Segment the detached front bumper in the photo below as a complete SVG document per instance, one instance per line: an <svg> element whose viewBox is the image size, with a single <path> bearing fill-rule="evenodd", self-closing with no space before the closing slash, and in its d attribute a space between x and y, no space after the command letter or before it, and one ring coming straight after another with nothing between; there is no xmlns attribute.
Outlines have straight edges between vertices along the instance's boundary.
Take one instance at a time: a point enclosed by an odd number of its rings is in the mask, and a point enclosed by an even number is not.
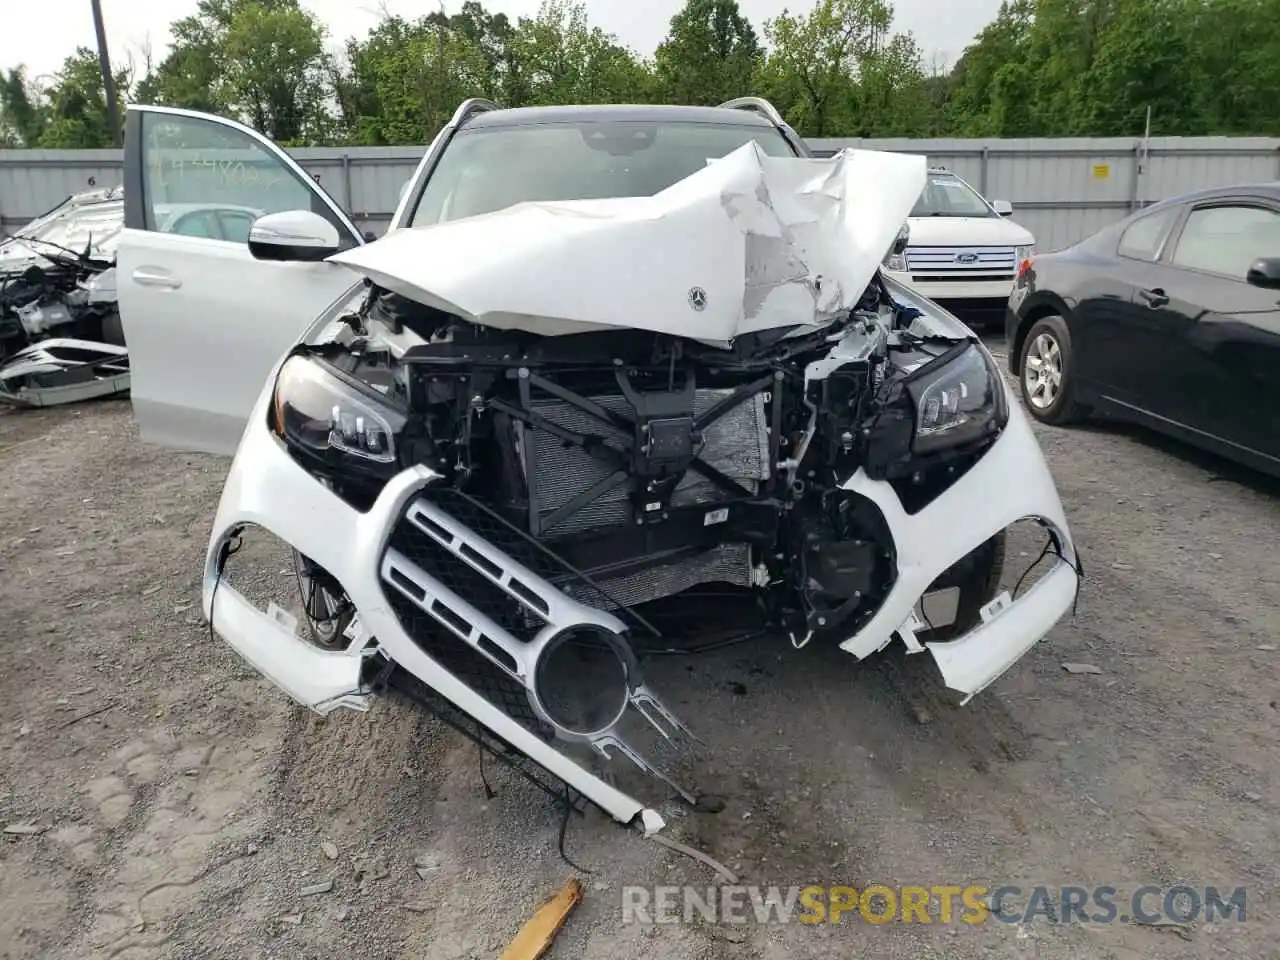
<svg viewBox="0 0 1280 960"><path fill-rule="evenodd" d="M363 636L376 638L378 649L516 749L625 824L639 819L647 832L662 828L662 817L593 774L512 717L430 656L406 633L388 598L384 575L390 537L416 496L435 476L423 466L397 474L366 513L351 507L297 465L266 427L267 390L252 413L224 487L211 538L203 581L203 609L215 632L249 662L296 701L324 715L340 707L366 709L371 692L362 680L369 650L363 641L341 651L324 651L297 636L293 629L258 609L221 575L228 544L239 530L251 526L261 527L327 570L340 583L358 610ZM625 751L625 742L609 746Z"/></svg>
<svg viewBox="0 0 1280 960"><path fill-rule="evenodd" d="M615 631L622 625L609 614L576 603L525 562L499 548L480 527L467 527L423 494L436 476L426 467L409 468L392 479L366 513L351 507L298 465L266 427L267 389L251 415L224 488L210 542L203 582L203 611L217 633L245 659L298 702L322 714L341 708L366 709L371 692L365 680L373 648L370 640L355 640L344 650L323 650L297 636L291 626L256 608L223 575L229 544L245 527L261 527L336 577L358 611L363 638L376 638L376 649L512 746L623 823L639 820L648 832L662 827L660 815L591 773L565 751L466 677L441 649L406 630L405 610L435 616L470 650L487 649L507 658L510 675L522 683L536 673L536 657L568 623L594 623ZM1053 531L1066 560L1025 595L955 642L929 644L948 685L972 696L1033 646L1069 608L1076 590L1075 557L1056 490L1023 414L1014 406L1007 429L980 462L930 506L910 517L890 486L857 473L845 486L877 503L896 542L899 569L895 586L868 625L841 646L861 659L886 645L896 633L909 634L915 606L940 573L1009 524L1028 517L1040 520ZM420 543L426 537L511 596L533 596L547 623L536 635L513 639L510 624L483 602L466 599L438 575L431 575L404 541L406 523ZM638 670L628 703L665 736L684 729L640 682ZM612 726L570 742L608 756L618 752L650 773L660 777Z"/></svg>
<svg viewBox="0 0 1280 960"><path fill-rule="evenodd" d="M858 633L841 644L841 648L861 659L885 647L897 634L910 645L914 639L915 609L935 579L957 561L1012 524L1025 519L1040 522L1056 542L1059 551L1049 572L1016 601L991 603L983 610L983 622L953 641L923 644L933 655L948 686L967 695L966 702L1000 676L1043 637L1072 608L1079 586L1079 563L1055 485L1024 413L1010 394L1010 418L1004 432L987 453L949 489L915 515L908 515L890 484L871 480L860 470L844 487L873 501L881 511L896 542L898 579L875 615Z"/></svg>

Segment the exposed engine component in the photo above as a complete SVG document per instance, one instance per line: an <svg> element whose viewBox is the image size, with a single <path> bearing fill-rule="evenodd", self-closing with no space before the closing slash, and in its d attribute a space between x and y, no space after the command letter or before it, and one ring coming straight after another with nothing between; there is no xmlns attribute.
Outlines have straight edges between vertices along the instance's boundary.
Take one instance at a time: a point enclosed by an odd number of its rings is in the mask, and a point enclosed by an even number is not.
<svg viewBox="0 0 1280 960"><path fill-rule="evenodd" d="M116 295L115 244L123 223L122 192L118 189L92 191L72 197L0 243L0 401L19 406L45 406L129 393L130 377Z"/></svg>

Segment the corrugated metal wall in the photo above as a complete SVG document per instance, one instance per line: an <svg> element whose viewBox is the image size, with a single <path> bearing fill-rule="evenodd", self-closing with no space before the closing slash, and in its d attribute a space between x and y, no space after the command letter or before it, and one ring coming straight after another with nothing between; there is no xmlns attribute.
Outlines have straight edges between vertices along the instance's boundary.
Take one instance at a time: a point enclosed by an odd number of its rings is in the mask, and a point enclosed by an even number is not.
<svg viewBox="0 0 1280 960"><path fill-rule="evenodd" d="M934 164L952 168L991 199L1006 199L1015 205L1014 219L1031 229L1043 250L1063 248L1146 203L1205 187L1280 179L1280 138L1152 138L1144 159L1141 141L1117 137L1113 139L939 140L813 140L810 145L821 155L848 146L923 154ZM121 153L110 150L60 151L0 151L0 226L11 231L80 189L118 185L121 180ZM292 154L366 228L380 233L391 217L401 185L412 175L424 147L300 148Z"/></svg>

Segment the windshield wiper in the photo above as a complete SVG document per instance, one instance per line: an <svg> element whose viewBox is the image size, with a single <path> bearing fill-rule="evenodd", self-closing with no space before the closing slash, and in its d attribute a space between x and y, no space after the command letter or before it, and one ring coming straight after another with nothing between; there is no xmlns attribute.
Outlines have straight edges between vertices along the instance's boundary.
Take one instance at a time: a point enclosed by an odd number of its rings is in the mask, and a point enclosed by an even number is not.
<svg viewBox="0 0 1280 960"><path fill-rule="evenodd" d="M20 234L15 234L7 237L5 239L19 241L24 243L35 244L41 244L60 251L76 258L76 260L87 259L88 246L85 254L52 241L48 241L40 238L27 236Z"/></svg>

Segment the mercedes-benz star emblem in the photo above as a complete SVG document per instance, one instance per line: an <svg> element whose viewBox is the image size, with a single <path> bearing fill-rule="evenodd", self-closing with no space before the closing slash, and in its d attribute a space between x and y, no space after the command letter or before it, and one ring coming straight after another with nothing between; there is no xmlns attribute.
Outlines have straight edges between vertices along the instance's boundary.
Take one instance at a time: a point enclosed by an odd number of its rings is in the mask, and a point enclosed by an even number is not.
<svg viewBox="0 0 1280 960"><path fill-rule="evenodd" d="M707 293L702 287L692 287L688 293L688 299L690 304L694 310L699 311L703 310L707 303Z"/></svg>

